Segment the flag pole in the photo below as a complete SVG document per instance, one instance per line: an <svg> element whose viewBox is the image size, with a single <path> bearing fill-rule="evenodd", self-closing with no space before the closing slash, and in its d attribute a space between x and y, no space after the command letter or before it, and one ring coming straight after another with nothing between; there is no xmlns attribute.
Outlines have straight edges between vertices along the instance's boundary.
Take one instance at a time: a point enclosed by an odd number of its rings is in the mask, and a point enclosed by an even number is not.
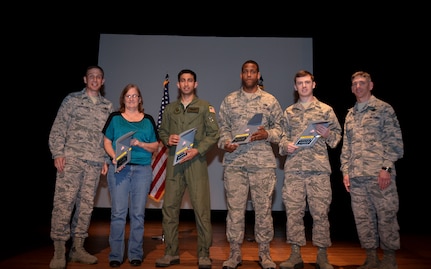
<svg viewBox="0 0 431 269"><path fill-rule="evenodd" d="M154 158L152 163L153 173L153 180L149 196L155 201L159 202L162 197L164 193L164 185L166 173L167 157L167 149L165 145L164 146L159 138L159 148L155 158ZM163 88L164 90L158 117L157 126L157 132L158 132L161 122L165 106L169 103L169 76L167 73L165 79L163 83ZM150 237L155 240L161 240L163 243L165 239L163 231L162 234Z"/></svg>

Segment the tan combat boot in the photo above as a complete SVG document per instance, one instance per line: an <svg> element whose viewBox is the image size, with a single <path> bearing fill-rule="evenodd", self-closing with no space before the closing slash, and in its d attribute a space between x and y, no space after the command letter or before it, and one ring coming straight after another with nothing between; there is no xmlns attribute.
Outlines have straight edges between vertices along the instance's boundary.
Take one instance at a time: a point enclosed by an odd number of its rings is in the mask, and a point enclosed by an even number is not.
<svg viewBox="0 0 431 269"><path fill-rule="evenodd" d="M377 269L379 265L379 261L380 262L377 255L376 249L366 249L366 259L363 265L360 266L356 269Z"/></svg>
<svg viewBox="0 0 431 269"><path fill-rule="evenodd" d="M269 243L260 243L259 246L259 263L263 269L274 269L276 268L276 264L273 261L270 255L270 248Z"/></svg>
<svg viewBox="0 0 431 269"><path fill-rule="evenodd" d="M83 238L74 238L73 243L73 245L69 253L69 260L73 262L77 262L85 264L96 264L98 261L97 257L94 256L88 253L84 248L84 243L85 239Z"/></svg>
<svg viewBox="0 0 431 269"><path fill-rule="evenodd" d="M326 248L322 247L318 247L317 257L316 264L316 268L319 269L334 269L334 268L328 261L327 257L327 253Z"/></svg>
<svg viewBox="0 0 431 269"><path fill-rule="evenodd" d="M384 250L383 253L383 257L378 267L378 269L398 269L398 268L395 256L395 251L393 250Z"/></svg>
<svg viewBox="0 0 431 269"><path fill-rule="evenodd" d="M65 251L66 253L65 241L54 241L54 255L49 264L50 269L65 269L66 267L66 262Z"/></svg>
<svg viewBox="0 0 431 269"><path fill-rule="evenodd" d="M285 261L279 264L280 269L299 269L304 268L304 264L302 259L300 250L300 246L295 244L292 244L291 246L291 250L290 257Z"/></svg>
<svg viewBox="0 0 431 269"><path fill-rule="evenodd" d="M224 261L222 267L224 269L235 269L242 264L241 245L237 243L230 243L230 255L228 259L229 260Z"/></svg>

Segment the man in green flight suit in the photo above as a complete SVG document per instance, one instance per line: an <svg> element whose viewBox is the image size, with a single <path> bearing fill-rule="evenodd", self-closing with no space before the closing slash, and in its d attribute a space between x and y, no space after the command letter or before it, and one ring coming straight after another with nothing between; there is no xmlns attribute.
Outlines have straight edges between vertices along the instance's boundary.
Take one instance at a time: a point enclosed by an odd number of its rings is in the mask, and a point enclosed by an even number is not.
<svg viewBox="0 0 431 269"><path fill-rule="evenodd" d="M166 173L165 190L162 212L163 219L162 225L165 241L165 247L164 256L156 260L155 267L165 267L180 263L178 231L180 208L184 193L187 187L195 216L198 234L197 251L199 269L211 269L211 260L209 256L209 250L212 244L212 234L211 213L209 181L206 154L212 146L216 144L219 138L219 128L214 107L208 102L197 97L196 90L198 85L195 72L188 69L179 71L177 86L179 90L178 99L165 107L159 131L160 140L169 148L168 164ZM192 128L196 128L192 147L186 150L183 158L175 165L173 164L180 138L179 134Z"/></svg>

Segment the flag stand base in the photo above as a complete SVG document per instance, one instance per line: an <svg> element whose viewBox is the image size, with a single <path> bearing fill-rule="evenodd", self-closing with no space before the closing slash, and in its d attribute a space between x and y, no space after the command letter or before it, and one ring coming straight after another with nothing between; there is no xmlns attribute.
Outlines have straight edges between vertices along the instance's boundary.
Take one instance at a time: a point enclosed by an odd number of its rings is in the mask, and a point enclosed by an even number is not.
<svg viewBox="0 0 431 269"><path fill-rule="evenodd" d="M160 241L164 242L164 234L156 236L154 236L150 237L154 240L162 240Z"/></svg>

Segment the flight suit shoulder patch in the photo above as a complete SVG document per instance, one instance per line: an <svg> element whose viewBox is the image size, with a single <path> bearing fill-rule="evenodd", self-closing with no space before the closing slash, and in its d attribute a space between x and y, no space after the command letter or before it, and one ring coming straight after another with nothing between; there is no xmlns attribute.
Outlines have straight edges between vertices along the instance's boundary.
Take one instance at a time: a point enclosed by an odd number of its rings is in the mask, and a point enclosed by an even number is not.
<svg viewBox="0 0 431 269"><path fill-rule="evenodd" d="M215 113L215 111L214 107L210 105L209 108L209 112L211 113Z"/></svg>

